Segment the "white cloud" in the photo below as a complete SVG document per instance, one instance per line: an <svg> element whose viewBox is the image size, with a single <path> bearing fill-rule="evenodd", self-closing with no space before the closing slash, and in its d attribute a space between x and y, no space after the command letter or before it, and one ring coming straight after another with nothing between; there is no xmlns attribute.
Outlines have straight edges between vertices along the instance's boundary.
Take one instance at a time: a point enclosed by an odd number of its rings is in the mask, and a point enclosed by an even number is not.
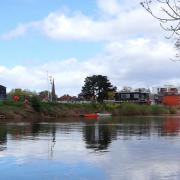
<svg viewBox="0 0 180 180"><path fill-rule="evenodd" d="M38 28L39 24L40 26L39 22L29 22L31 23L20 24L14 29L2 35L1 38L5 40L9 40L25 35L27 32L28 31L31 29Z"/></svg>
<svg viewBox="0 0 180 180"><path fill-rule="evenodd" d="M97 4L100 9L106 13L110 14L111 15L117 15L115 14L119 13L120 9L120 5L118 1L120 0L97 0Z"/></svg>
<svg viewBox="0 0 180 180"><path fill-rule="evenodd" d="M179 75L180 63L173 63L170 59L175 55L175 50L168 44L161 41L155 43L148 39L139 38L135 40L128 40L121 43L119 42L114 42L107 44L104 52L93 58L82 61L74 58L65 60L52 61L41 66L32 67L18 66L11 68L0 66L0 79L1 83L5 84L9 89L17 87L26 88L39 91L46 89L48 85L46 75L47 70L55 77L56 85L56 89L59 95L68 94L66 93L77 95L81 90L85 77L95 74L100 74L107 75L113 84L120 88L124 86L143 87L159 85L170 83L177 84L180 80Z"/></svg>
<svg viewBox="0 0 180 180"><path fill-rule="evenodd" d="M91 17L81 13L82 12L74 12L70 13L64 12L51 12L48 16L43 19L38 21L34 21L26 23L20 25L16 28L2 35L2 38L7 39L12 39L20 36L26 34L29 30L33 29L44 34L50 38L56 40L69 40L92 41L112 41L125 39L130 38L135 38L145 36L158 38L158 35L162 33L161 29L158 22L153 19L139 4L139 0L133 1L133 3L128 1L129 3L121 7L119 1L115 0L98 0L97 3L100 9L100 13L95 15L97 17ZM163 34L159 36L163 39ZM107 16L103 16L105 12ZM110 16L114 14L116 16ZM136 6L133 8L131 7Z"/></svg>
<svg viewBox="0 0 180 180"><path fill-rule="evenodd" d="M18 25L17 28L14 29L3 35L2 34L2 38L6 40L16 38L16 37L24 35L26 32L28 27L22 24L23 25Z"/></svg>

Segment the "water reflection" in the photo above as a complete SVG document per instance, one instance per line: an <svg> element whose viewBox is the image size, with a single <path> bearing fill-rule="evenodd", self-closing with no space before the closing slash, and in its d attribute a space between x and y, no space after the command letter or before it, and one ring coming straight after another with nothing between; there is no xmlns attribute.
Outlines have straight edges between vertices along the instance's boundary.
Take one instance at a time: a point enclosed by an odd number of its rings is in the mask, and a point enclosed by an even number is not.
<svg viewBox="0 0 180 180"><path fill-rule="evenodd" d="M3 179L9 179L8 171L13 171L13 177L20 179L28 179L26 175L21 178L20 173L22 171L31 173L35 170L34 167L38 167L37 172L33 177L29 176L30 179L41 179L43 173L47 175L43 179L56 179L60 178L69 179L92 179L134 179L146 179L145 177L149 176L149 179L176 179L180 178L180 166L179 162L180 152L180 117L156 117L138 118L122 118L98 120L85 120L81 119L77 121L73 120L64 120L52 122L13 123L9 122L0 124L0 149L1 165L0 170ZM147 167L146 171L143 167Z"/></svg>
<svg viewBox="0 0 180 180"><path fill-rule="evenodd" d="M5 124L2 124L0 127L0 151L2 151L6 149L6 146L3 146L6 144L7 140L7 129Z"/></svg>
<svg viewBox="0 0 180 180"><path fill-rule="evenodd" d="M179 134L180 126L180 118L174 117L168 117L164 119L147 119L149 120L143 119L128 119L109 121L83 121L79 124L74 124L79 126L74 129L72 128L73 124L69 123L65 124L65 123L10 123L4 123L0 124L0 144L3 144L7 142L7 135L10 135L12 139L22 139L30 136L35 138L42 134L43 135L47 135L51 134L53 138L53 142L55 142L56 135L56 131L68 134L75 130L82 132L84 139L87 144L87 148L95 148L98 150L107 149L112 140L116 140L118 136L127 137L135 136L136 137L141 136L145 137L151 136L156 133L159 136L176 136Z"/></svg>
<svg viewBox="0 0 180 180"><path fill-rule="evenodd" d="M107 149L109 144L111 143L113 130L112 126L104 125L102 125L97 122L93 123L86 123L86 124L83 128L83 134L85 141L87 145L86 147L88 148L92 148L96 150L103 150Z"/></svg>
<svg viewBox="0 0 180 180"><path fill-rule="evenodd" d="M56 140L56 131L60 132L63 134L69 134L73 131L77 131L82 134L84 140L88 149L91 148L97 151L100 150L107 150L112 141L118 138L126 140L131 139L133 136L137 138L144 137L149 137L154 135L161 136L178 136L180 128L180 117L168 117L166 118L136 118L130 119L132 118L120 119L115 119L110 121L106 120L94 121L95 120L82 121L79 123L70 123L72 122L67 123L63 122L59 123L58 122L50 123L4 123L0 124L0 145L6 144L8 135L15 140L19 140L31 137L33 139L41 135L47 136L51 135L53 144L55 144ZM0 148L1 151L5 148Z"/></svg>
<svg viewBox="0 0 180 180"><path fill-rule="evenodd" d="M180 124L179 118L167 118L166 121L165 121L163 126L164 134L173 136L177 136L179 132Z"/></svg>

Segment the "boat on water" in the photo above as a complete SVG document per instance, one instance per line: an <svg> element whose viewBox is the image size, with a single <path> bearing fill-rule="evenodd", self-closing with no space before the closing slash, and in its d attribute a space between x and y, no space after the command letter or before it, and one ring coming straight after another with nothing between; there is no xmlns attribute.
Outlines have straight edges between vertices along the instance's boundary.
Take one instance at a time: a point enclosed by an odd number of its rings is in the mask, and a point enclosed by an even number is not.
<svg viewBox="0 0 180 180"><path fill-rule="evenodd" d="M93 113L91 114L84 114L83 117L87 118L94 119L102 117L110 117L113 115L109 113Z"/></svg>
<svg viewBox="0 0 180 180"><path fill-rule="evenodd" d="M87 118L98 118L98 115L96 114L84 114L83 116Z"/></svg>
<svg viewBox="0 0 180 180"><path fill-rule="evenodd" d="M113 115L109 113L108 113L98 113L96 114L100 117L108 117Z"/></svg>

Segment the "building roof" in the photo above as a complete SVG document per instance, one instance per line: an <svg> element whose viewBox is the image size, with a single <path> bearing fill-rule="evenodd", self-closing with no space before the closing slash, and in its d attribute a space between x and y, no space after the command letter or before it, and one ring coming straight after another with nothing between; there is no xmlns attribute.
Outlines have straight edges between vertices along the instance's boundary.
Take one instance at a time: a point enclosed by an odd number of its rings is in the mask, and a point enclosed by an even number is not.
<svg viewBox="0 0 180 180"><path fill-rule="evenodd" d="M125 94L150 94L150 92L141 92L135 91L131 92L119 91L121 92L116 92L116 94L120 94L118 93Z"/></svg>
<svg viewBox="0 0 180 180"><path fill-rule="evenodd" d="M78 98L75 96L71 96L67 94L68 95L64 95L59 98L58 99L58 100L63 101L74 100Z"/></svg>

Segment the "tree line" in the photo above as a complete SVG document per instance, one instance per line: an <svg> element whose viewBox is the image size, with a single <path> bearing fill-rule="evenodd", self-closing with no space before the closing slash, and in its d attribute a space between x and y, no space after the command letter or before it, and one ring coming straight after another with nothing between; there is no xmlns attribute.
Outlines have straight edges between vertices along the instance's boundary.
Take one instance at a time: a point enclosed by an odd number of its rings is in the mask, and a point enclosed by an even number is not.
<svg viewBox="0 0 180 180"><path fill-rule="evenodd" d="M85 78L84 84L82 87L80 95L84 100L93 101L103 102L103 100L107 99L111 99L114 97L114 93L115 93L117 89L115 85L114 87L111 82L109 80L107 76L99 75L93 75ZM46 90L38 93L34 91L18 89L12 89L8 94L9 98L10 97L18 96L22 98L27 97L38 96L41 100L45 99L50 96L51 98L52 93ZM56 98L57 100L57 96L56 94Z"/></svg>

